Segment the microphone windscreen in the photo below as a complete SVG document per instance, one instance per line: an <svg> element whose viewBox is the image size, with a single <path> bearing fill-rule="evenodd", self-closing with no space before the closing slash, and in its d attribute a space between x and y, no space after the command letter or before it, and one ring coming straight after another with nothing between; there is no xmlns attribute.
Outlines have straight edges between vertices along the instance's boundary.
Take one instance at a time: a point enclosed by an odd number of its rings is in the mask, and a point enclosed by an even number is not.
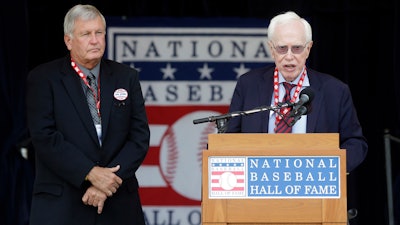
<svg viewBox="0 0 400 225"><path fill-rule="evenodd" d="M308 102L311 102L313 100L314 96L314 91L311 89L313 88L307 87L300 92L300 97L303 95L307 95L309 99Z"/></svg>
<svg viewBox="0 0 400 225"><path fill-rule="evenodd" d="M307 107L303 105L304 106L301 106L298 110L299 114L302 115L306 115L308 112L308 107Z"/></svg>
<svg viewBox="0 0 400 225"><path fill-rule="evenodd" d="M312 110L312 105L311 103L315 95L313 89L311 87L307 87L301 91L300 94L300 99L306 99L308 100L304 101L306 103L302 106L305 106L305 110L303 107L302 111L302 115L304 115L309 114Z"/></svg>

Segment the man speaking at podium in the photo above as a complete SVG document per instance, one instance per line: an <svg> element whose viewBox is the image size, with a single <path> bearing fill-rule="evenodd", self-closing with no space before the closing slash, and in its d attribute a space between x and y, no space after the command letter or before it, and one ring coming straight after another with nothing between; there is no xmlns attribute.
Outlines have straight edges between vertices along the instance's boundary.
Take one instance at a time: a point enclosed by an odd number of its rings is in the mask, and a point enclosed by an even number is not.
<svg viewBox="0 0 400 225"><path fill-rule="evenodd" d="M313 44L311 26L307 21L293 12L287 12L276 16L271 20L268 29L268 46L275 63L273 67L258 68L244 74L239 78L235 88L229 110L231 112L248 110L265 105L270 105L273 110L230 118L225 133L339 133L341 149L346 149L347 167L347 172L353 171L365 158L368 150L367 141L363 135L361 127L348 85L333 76L316 71L306 67L306 62Z"/></svg>

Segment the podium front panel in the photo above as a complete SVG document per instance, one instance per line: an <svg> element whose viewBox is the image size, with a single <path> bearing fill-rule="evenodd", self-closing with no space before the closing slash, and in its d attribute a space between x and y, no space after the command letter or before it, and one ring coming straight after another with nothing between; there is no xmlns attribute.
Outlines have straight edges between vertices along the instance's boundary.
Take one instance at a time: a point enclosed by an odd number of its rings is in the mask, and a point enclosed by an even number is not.
<svg viewBox="0 0 400 225"><path fill-rule="evenodd" d="M268 134L211 134L209 138L209 149L203 151L202 224L206 225L227 224L302 224L347 225L347 219L346 167L346 151L338 148L338 134L322 134L318 135L298 134L286 134L282 135ZM339 181L339 190L340 195L331 197L305 197L297 198L293 196L251 197L237 197L209 198L210 182L220 182L220 180L209 181L210 170L209 159L221 157L246 158L262 157L266 156L273 159L280 158L286 159L295 158L305 158L338 157L340 167L338 173ZM223 178L235 185L239 182L241 173L230 172L221 174L227 175ZM221 185L221 191L230 190L232 185ZM246 174L246 182L250 175ZM230 175L236 176L231 179ZM242 190L238 187L237 191Z"/></svg>

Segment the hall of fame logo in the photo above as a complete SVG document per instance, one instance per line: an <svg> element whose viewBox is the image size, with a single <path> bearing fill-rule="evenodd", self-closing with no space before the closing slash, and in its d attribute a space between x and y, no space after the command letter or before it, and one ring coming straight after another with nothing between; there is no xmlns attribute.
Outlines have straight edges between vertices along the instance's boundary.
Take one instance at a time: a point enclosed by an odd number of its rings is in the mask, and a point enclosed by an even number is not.
<svg viewBox="0 0 400 225"><path fill-rule="evenodd" d="M266 25L263 20L225 20L218 28L218 18L210 21L174 19L162 20L131 19L117 20L108 18L107 42L107 57L132 67L139 71L142 89L151 132L150 148L145 160L137 172L140 188L140 193L147 224L200 224L202 178L202 151L207 149L208 134L217 132L215 123L193 124L193 120L227 113L237 78L251 69L264 66L273 62L266 44ZM226 171L225 173L215 174L220 182L220 191L226 192L232 187L235 192L242 181L240 171ZM189 20L194 26L186 26ZM182 23L187 23L183 28Z"/></svg>
<svg viewBox="0 0 400 225"><path fill-rule="evenodd" d="M208 178L209 186L209 198L217 198L221 197L230 198L241 197L245 196L246 185L246 169L245 164L246 160L245 157L218 157L209 157L209 180Z"/></svg>

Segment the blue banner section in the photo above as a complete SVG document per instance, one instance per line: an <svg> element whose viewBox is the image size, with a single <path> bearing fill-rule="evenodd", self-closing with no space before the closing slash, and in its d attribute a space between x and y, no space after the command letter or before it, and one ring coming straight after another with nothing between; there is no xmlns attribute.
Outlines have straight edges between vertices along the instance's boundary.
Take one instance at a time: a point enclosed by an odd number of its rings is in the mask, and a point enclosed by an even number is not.
<svg viewBox="0 0 400 225"><path fill-rule="evenodd" d="M237 79L237 77L241 75L240 71L241 67L247 71L250 68L255 68L265 66L265 63L246 63L244 64L232 62L231 63L225 62L209 62L205 63L195 62L175 62L171 63L165 62L155 62L135 61L133 62L125 62L125 63L141 71L141 80L151 81L152 80L183 80L188 81L211 80L228 81ZM239 72L235 72L236 69Z"/></svg>
<svg viewBox="0 0 400 225"><path fill-rule="evenodd" d="M248 166L247 177L248 175L247 191L249 197L305 197L309 198L316 197L340 197L340 178L339 157L312 157L308 156L284 157L248 157Z"/></svg>

